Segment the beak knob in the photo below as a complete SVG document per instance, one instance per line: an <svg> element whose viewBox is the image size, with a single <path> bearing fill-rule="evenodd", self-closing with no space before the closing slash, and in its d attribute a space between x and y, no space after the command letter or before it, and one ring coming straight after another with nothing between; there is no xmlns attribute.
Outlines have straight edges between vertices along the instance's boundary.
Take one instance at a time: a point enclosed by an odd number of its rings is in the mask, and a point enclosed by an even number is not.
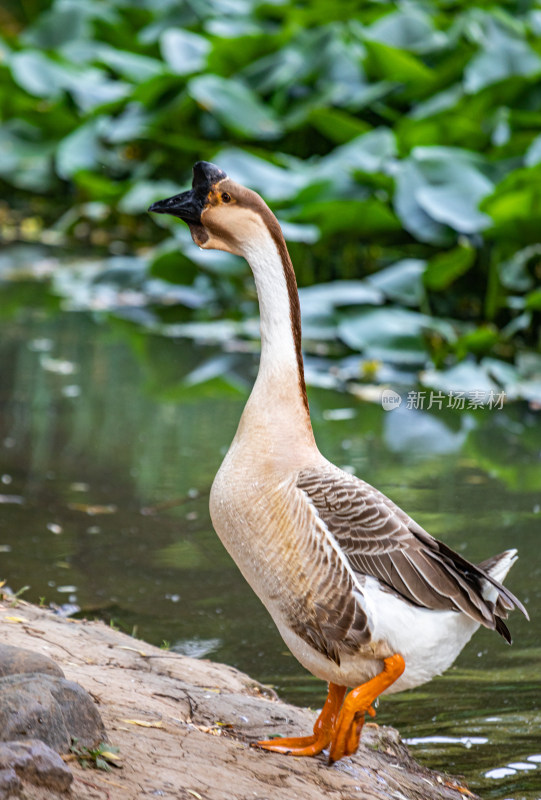
<svg viewBox="0 0 541 800"><path fill-rule="evenodd" d="M195 190L203 190L206 195L212 186L223 179L227 178L227 174L217 166L209 162L203 161L198 161L193 168L193 177L192 188Z"/></svg>

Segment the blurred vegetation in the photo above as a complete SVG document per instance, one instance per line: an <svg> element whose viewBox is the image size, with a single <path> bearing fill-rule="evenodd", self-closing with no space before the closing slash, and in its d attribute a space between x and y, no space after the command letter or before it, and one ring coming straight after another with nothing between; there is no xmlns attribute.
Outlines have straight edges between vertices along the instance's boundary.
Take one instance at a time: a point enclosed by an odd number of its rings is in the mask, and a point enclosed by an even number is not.
<svg viewBox="0 0 541 800"><path fill-rule="evenodd" d="M419 379L435 388L505 388L509 396L538 401L541 395L540 319L541 311L541 5L537 2L366 1L200 0L54 0L6 1L0 11L0 179L3 240L36 240L49 245L83 242L116 256L86 277L93 286L120 285L152 299L146 321L181 334L225 340L234 329L222 326L226 314L240 337L253 337L254 297L235 258L197 254L183 226L161 218L153 222L144 212L150 203L187 185L194 160L211 160L264 195L283 223L303 292L304 329L316 355L341 355L344 380ZM139 259L118 258L128 248L139 248Z"/></svg>

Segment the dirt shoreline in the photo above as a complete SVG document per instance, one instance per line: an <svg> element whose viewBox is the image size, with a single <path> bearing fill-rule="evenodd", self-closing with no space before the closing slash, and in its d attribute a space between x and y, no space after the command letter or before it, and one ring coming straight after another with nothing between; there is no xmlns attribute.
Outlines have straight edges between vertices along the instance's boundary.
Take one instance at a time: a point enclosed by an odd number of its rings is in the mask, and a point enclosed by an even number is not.
<svg viewBox="0 0 541 800"><path fill-rule="evenodd" d="M181 800L344 800L359 798L366 800L456 800L462 796L473 797L458 780L424 769L413 760L394 729L366 724L359 753L328 768L324 754L316 758L294 758L261 751L250 746L251 742L274 735L303 735L310 731L315 717L312 712L277 701L273 692L234 668L204 660L197 660L162 650L107 627L104 623L65 619L23 601L0 600L0 642L36 651L57 661L67 677L83 686L95 700L106 727L109 742L120 749L122 768L108 772L81 768L75 760L68 761L75 777L69 797L78 800L135 800L144 796ZM58 796L50 791L25 786L25 800L42 800Z"/></svg>

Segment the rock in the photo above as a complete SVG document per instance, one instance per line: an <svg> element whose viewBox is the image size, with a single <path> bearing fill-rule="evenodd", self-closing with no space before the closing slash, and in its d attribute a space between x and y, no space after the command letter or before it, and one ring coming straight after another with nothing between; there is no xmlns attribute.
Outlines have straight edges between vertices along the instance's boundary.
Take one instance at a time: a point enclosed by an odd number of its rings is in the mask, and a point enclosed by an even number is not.
<svg viewBox="0 0 541 800"><path fill-rule="evenodd" d="M58 754L40 740L35 739L22 742L13 741L0 744L0 774L13 772L20 784L20 779L37 785L46 787L52 791L63 792L68 791L73 780L73 776L70 770L64 763Z"/></svg>
<svg viewBox="0 0 541 800"><path fill-rule="evenodd" d="M429 770L414 762L395 730L366 723L358 753L329 767L324 754L314 758L293 758L259 750L249 744L274 735L301 736L311 732L316 714L266 697L267 691L247 676L226 666L165 651L115 630L100 622L74 622L59 618L48 611L20 601L18 614L24 615L27 625L2 623L14 614L10 603L0 600L0 640L21 647L37 648L46 655L53 645L66 672L90 690L93 697L99 697L99 708L125 768L107 778L99 774L82 773L78 763L70 764L75 778L68 798L79 800L94 798L107 796L112 800L159 797L166 800L199 796L208 800L235 800L258 799L363 800L474 800L474 795L456 778ZM25 782L21 791L25 800L52 800L54 791Z"/></svg>
<svg viewBox="0 0 541 800"><path fill-rule="evenodd" d="M7 800L12 797L19 796L22 789L22 784L14 769L12 768L8 768L4 769L0 768L0 800Z"/></svg>
<svg viewBox="0 0 541 800"><path fill-rule="evenodd" d="M106 738L104 726L98 711L88 693L78 684L56 676L33 673L6 676L0 679L0 741L39 739L58 752L63 753L68 752L73 739L77 739L79 745L93 748Z"/></svg>
<svg viewBox="0 0 541 800"><path fill-rule="evenodd" d="M44 655L33 651L0 643L0 678L8 675L24 673L41 673L54 675L63 678L64 674L60 667L51 659Z"/></svg>

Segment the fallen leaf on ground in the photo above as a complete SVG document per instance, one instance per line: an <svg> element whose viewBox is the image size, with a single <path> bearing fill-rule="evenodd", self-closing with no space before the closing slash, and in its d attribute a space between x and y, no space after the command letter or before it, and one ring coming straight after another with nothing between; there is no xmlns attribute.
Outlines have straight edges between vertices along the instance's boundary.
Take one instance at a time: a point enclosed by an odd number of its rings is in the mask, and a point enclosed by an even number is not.
<svg viewBox="0 0 541 800"><path fill-rule="evenodd" d="M126 723L143 727L152 728L162 728L164 724L160 721L151 722L142 720L128 719L121 720Z"/></svg>
<svg viewBox="0 0 541 800"><path fill-rule="evenodd" d="M214 726L193 725L193 727L201 732L210 734L216 736L222 736L222 729Z"/></svg>
<svg viewBox="0 0 541 800"><path fill-rule="evenodd" d="M16 616L6 616L5 619L6 621L14 623L20 623L27 622L29 621L25 618Z"/></svg>
<svg viewBox="0 0 541 800"><path fill-rule="evenodd" d="M104 758L110 761L116 761L120 762L122 758L118 755L109 751L104 750L100 752L100 755Z"/></svg>
<svg viewBox="0 0 541 800"><path fill-rule="evenodd" d="M143 657L148 657L148 656L144 651L128 646L119 646L118 649L122 649L132 651L137 653Z"/></svg>

